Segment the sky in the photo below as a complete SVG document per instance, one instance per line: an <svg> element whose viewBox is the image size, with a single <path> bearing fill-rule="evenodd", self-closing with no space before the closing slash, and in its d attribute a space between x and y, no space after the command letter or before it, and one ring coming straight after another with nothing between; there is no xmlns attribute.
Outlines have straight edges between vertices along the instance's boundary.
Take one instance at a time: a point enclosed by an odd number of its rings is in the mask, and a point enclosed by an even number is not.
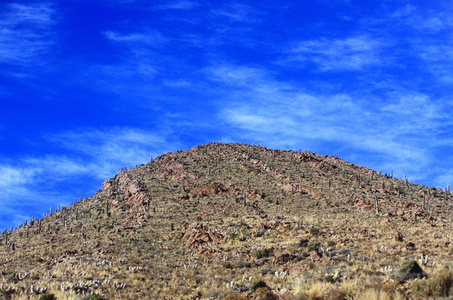
<svg viewBox="0 0 453 300"><path fill-rule="evenodd" d="M453 183L453 8L448 1L385 1L322 0L286 1L267 0L253 1L196 1L186 0L148 1L120 0L12 1L2 0L0 8L0 228L8 228L49 212L50 207L67 206L77 198L91 196L122 168L144 163L161 154L212 142L231 142L259 144L268 148L309 151L338 157L383 173L392 173L398 178L406 176L414 183L441 188Z"/></svg>

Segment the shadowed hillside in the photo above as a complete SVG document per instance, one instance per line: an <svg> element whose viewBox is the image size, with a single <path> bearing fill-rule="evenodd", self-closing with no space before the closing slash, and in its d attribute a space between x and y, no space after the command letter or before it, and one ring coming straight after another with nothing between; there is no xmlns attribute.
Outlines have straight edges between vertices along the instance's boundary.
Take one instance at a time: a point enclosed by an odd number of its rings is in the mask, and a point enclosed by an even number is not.
<svg viewBox="0 0 453 300"><path fill-rule="evenodd" d="M390 174L382 174L331 156L324 156L309 152L273 150L258 146L213 143L162 155L146 164L120 172L102 184L102 190L65 208L58 208L41 219L28 220L17 229L5 231L0 236L0 270L2 277L0 289L3 298L22 299L54 296L58 299L197 299L359 299L399 299L449 296L453 278L450 263L452 258L451 231L451 210L452 196L449 191L430 188L394 178Z"/></svg>

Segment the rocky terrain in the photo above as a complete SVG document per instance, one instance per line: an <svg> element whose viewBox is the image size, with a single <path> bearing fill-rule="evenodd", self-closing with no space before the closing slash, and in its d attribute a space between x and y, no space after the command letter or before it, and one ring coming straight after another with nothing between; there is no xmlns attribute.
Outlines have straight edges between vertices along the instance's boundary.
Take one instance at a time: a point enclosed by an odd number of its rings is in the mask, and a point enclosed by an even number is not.
<svg viewBox="0 0 453 300"><path fill-rule="evenodd" d="M102 184L102 188L93 196L77 200L69 207L58 207L41 219L24 220L20 227L4 231L0 236L0 292L3 299L407 299L448 298L453 284L451 231L452 215L452 197L448 187L443 190L413 184L407 179L393 178L391 170L378 172L346 162L340 158L299 151L274 150L252 145L212 143L186 150L163 154L146 164L123 170Z"/></svg>

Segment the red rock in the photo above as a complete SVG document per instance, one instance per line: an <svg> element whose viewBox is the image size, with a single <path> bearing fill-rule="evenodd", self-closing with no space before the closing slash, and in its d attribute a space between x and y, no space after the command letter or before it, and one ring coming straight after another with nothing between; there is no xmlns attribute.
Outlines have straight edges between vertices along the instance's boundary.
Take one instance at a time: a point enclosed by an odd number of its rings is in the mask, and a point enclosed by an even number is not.
<svg viewBox="0 0 453 300"><path fill-rule="evenodd" d="M309 253L309 256L312 261L317 261L321 259L322 258L322 254L321 253L316 251L313 251Z"/></svg>
<svg viewBox="0 0 453 300"><path fill-rule="evenodd" d="M202 224L195 222L189 226L188 231L182 236L187 240L186 245L187 248L197 248L204 245L208 243L219 243L224 242L224 238L222 234L221 234L215 229L211 227L208 227Z"/></svg>

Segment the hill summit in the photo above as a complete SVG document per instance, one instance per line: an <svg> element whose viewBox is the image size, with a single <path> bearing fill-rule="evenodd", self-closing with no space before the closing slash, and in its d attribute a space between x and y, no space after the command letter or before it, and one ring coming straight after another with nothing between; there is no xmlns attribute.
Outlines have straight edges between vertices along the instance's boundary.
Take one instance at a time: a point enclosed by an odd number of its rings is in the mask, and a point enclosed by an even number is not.
<svg viewBox="0 0 453 300"><path fill-rule="evenodd" d="M314 299L408 299L421 296L449 296L453 280L453 273L449 268L452 255L451 236L451 195L448 189L442 190L418 185L356 165L335 157L300 151L272 150L264 147L229 143L213 143L194 147L190 150L167 153L134 168L124 168L112 178L105 181L96 195L75 201L70 207L59 207L41 219L26 220L18 229L4 231L0 237L0 270L2 278L0 293L3 298L70 299Z"/></svg>

